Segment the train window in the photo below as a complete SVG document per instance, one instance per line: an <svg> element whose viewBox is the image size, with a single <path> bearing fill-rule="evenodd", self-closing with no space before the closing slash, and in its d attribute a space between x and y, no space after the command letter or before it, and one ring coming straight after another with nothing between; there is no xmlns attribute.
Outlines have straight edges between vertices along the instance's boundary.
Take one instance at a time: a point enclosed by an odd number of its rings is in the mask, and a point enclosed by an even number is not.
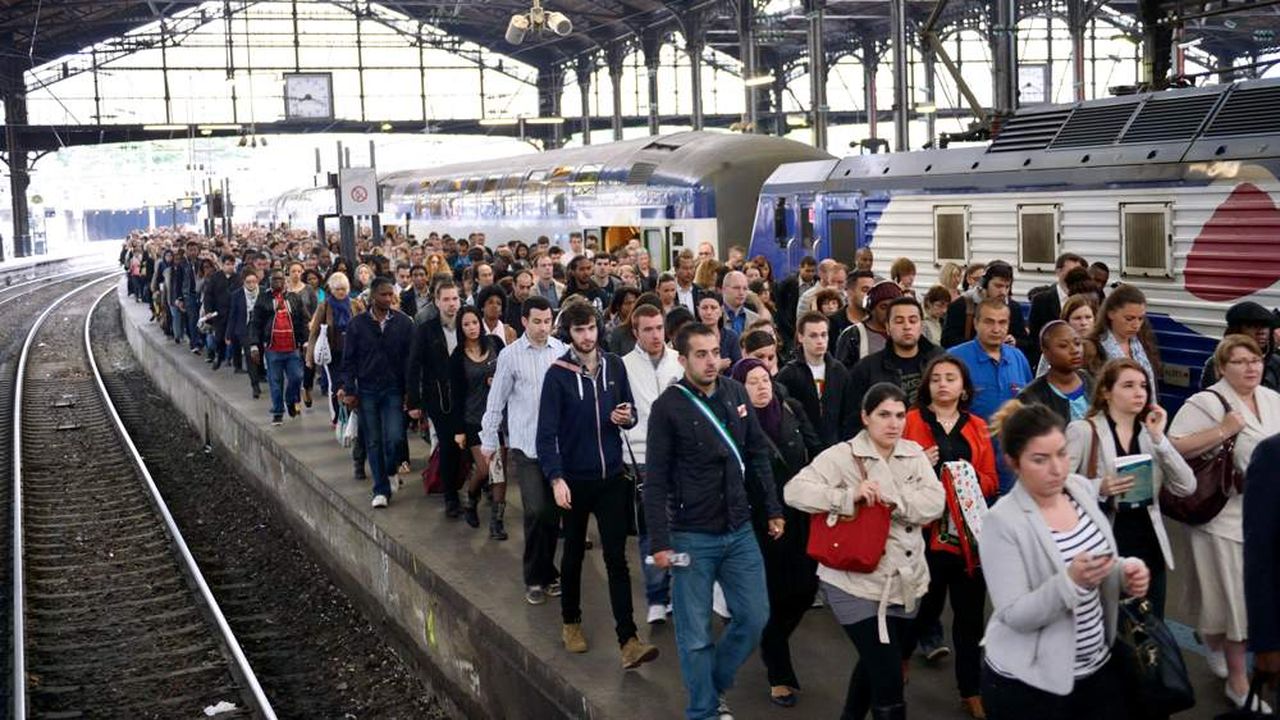
<svg viewBox="0 0 1280 720"><path fill-rule="evenodd" d="M598 181L602 166L598 164L588 164L579 168L573 180L573 184L578 185L595 185Z"/></svg>
<svg viewBox="0 0 1280 720"><path fill-rule="evenodd" d="M501 177L496 175L485 178L483 186L483 192L487 193L495 191L498 187Z"/></svg>
<svg viewBox="0 0 1280 720"><path fill-rule="evenodd" d="M1060 207L1056 205L1023 205L1018 207L1018 249L1019 269L1026 271L1053 271L1060 244Z"/></svg>
<svg viewBox="0 0 1280 720"><path fill-rule="evenodd" d="M939 206L934 208L934 248L935 262L939 264L950 262L967 263L969 255L969 206Z"/></svg>
<svg viewBox="0 0 1280 720"><path fill-rule="evenodd" d="M500 188L502 190L514 190L518 188L521 182L522 178L521 174L514 173L505 176L502 180Z"/></svg>
<svg viewBox="0 0 1280 720"><path fill-rule="evenodd" d="M811 247L815 236L814 229L814 209L812 205L801 205L799 214L800 220L800 233L801 239L807 249Z"/></svg>
<svg viewBox="0 0 1280 720"><path fill-rule="evenodd" d="M1121 204L1121 271L1124 276L1159 277L1172 277L1172 249L1173 243L1170 218L1172 205L1155 203Z"/></svg>
<svg viewBox="0 0 1280 720"><path fill-rule="evenodd" d="M775 198L773 210L774 236L779 247L785 248L788 240L787 215L787 203L784 197Z"/></svg>

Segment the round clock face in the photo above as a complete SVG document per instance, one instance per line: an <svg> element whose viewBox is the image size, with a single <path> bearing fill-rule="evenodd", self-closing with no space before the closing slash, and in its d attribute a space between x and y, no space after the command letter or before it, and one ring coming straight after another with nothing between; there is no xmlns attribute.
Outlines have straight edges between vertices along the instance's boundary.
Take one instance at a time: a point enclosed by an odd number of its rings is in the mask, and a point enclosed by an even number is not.
<svg viewBox="0 0 1280 720"><path fill-rule="evenodd" d="M327 119L333 117L332 77L329 73L297 73L284 75L285 87L284 91L286 119Z"/></svg>

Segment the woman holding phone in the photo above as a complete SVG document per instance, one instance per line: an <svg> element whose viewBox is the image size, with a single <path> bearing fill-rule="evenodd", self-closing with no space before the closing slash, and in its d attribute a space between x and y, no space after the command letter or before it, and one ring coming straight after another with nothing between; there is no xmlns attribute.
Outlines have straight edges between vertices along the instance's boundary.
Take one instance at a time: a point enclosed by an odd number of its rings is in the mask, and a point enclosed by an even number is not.
<svg viewBox="0 0 1280 720"><path fill-rule="evenodd" d="M994 569L985 576L994 610L986 626L982 697L990 720L1072 720L1086 716L1092 720L1126 720L1127 714L1123 669L1110 650L1115 640L1120 592L1139 598L1147 593L1151 573L1140 558L1117 557L1115 540L1109 523L1097 503L1097 489L1088 479L1072 474L1063 420L1046 406L1011 400L992 417L999 444L1018 480L1008 494L998 501L984 519L979 551L983 567Z"/></svg>
<svg viewBox="0 0 1280 720"><path fill-rule="evenodd" d="M1140 557L1150 569L1151 581L1148 596L1155 614L1163 619L1166 594L1166 569L1174 565L1169 539L1159 510L1159 492L1166 486L1174 496L1185 497L1196 489L1196 476L1163 431L1168 417L1161 406L1152 404L1145 369L1132 359L1109 361L1102 370L1085 419L1073 422L1066 428L1071 471L1091 479L1100 498L1107 503L1119 554ZM1138 470L1144 486L1138 487L1134 476L1117 467L1118 459L1148 456L1150 461L1136 466L1149 465L1149 471Z"/></svg>

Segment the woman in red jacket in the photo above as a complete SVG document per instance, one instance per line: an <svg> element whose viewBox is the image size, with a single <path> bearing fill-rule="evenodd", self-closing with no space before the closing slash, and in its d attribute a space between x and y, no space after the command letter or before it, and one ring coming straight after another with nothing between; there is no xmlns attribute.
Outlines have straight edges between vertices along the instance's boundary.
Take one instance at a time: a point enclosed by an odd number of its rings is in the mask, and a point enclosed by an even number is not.
<svg viewBox="0 0 1280 720"><path fill-rule="evenodd" d="M956 654L955 671L962 704L973 718L986 718L979 693L981 661L979 643L983 633L983 618L986 588L978 563L977 530L969 527L986 509L985 501L998 493L995 456L987 424L982 418L967 411L975 391L964 363L947 354L933 359L926 367L916 406L907 415L903 437L922 445L947 491L947 509L941 519L928 528L926 557L930 572L930 584L916 620L916 635L927 659L938 660L951 652L943 645L939 620L949 591L954 615L952 636ZM915 648L908 647L907 658Z"/></svg>

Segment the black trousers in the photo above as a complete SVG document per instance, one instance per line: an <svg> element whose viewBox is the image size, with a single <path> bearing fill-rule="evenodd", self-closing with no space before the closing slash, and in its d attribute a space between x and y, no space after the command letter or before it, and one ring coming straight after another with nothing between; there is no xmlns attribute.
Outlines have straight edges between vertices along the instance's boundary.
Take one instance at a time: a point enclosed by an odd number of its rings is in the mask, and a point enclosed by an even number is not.
<svg viewBox="0 0 1280 720"><path fill-rule="evenodd" d="M1092 720L1125 720L1128 715L1126 711L1126 694L1119 663L1113 655L1111 660L1090 676L1076 679L1072 692L1065 696L1056 695L1033 687L1018 680L1001 675L983 663L981 695L989 720L1078 720L1083 717Z"/></svg>
<svg viewBox="0 0 1280 720"><path fill-rule="evenodd" d="M816 564L806 553L807 527L803 519L793 517L793 513L787 512L787 533L777 540L769 538L757 522L756 534L764 561L770 613L760 641L760 656L766 667L769 685L802 689L792 662L789 639L812 606L818 587Z"/></svg>
<svg viewBox="0 0 1280 720"><path fill-rule="evenodd" d="M629 482L620 474L603 480L569 481L571 496L571 510L561 510L563 521L564 547L561 561L562 583L561 607L563 623L581 623L581 579L586 537L590 516L595 516L607 572L610 600L619 645L636 636L630 579L626 556L626 545L629 506L631 502Z"/></svg>
<svg viewBox="0 0 1280 720"><path fill-rule="evenodd" d="M443 492L446 502L458 502L462 480L460 476L462 460L462 451L454 440L453 433L443 430L444 425L431 419L436 430L439 453L439 473L443 488ZM407 442L403 449L407 460Z"/></svg>
<svg viewBox="0 0 1280 720"><path fill-rule="evenodd" d="M980 644L984 631L984 607L986 595L986 585L980 568L971 577L966 570L963 558L958 555L930 550L925 552L930 574L930 584L915 621L915 629L905 650L907 658L914 652L918 638L926 636L928 629L938 625L949 594L953 611L952 640L955 651L955 674L960 697L965 698L979 695L982 661Z"/></svg>
<svg viewBox="0 0 1280 720"><path fill-rule="evenodd" d="M508 454L509 466L508 480L514 479L520 488L525 542L523 554L523 577L525 585L545 587L559 579L559 573L555 565L555 556L559 535L559 520L549 483L544 477L537 460L530 458L519 450L511 449Z"/></svg>
<svg viewBox="0 0 1280 720"><path fill-rule="evenodd" d="M1117 552L1122 556L1132 556L1141 558L1147 565L1151 574L1150 585L1147 596L1156 615L1163 619L1167 592L1167 569L1151 519L1146 508L1116 510L1114 517L1113 530L1117 545Z"/></svg>
<svg viewBox="0 0 1280 720"><path fill-rule="evenodd" d="M872 707L887 707L904 703L904 685L902 669L903 645L911 631L911 619L887 617L887 625L890 642L886 644L880 643L877 618L873 617L857 623L842 627L858 651L858 661L850 679L844 707L840 716L841 720L862 720Z"/></svg>

